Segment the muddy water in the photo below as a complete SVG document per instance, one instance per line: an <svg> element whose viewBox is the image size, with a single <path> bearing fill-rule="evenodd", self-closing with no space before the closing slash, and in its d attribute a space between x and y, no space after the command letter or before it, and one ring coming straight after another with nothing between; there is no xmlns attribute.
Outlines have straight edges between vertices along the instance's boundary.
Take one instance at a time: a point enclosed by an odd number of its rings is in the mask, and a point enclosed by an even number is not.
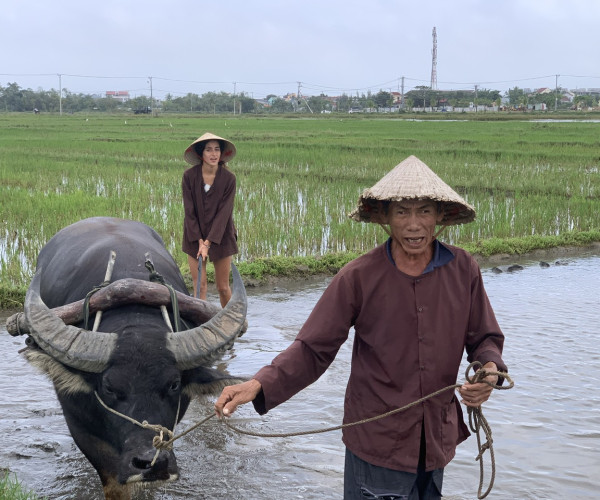
<svg viewBox="0 0 600 500"><path fill-rule="evenodd" d="M496 460L496 481L489 499L596 499L600 488L600 341L599 308L600 255L591 255L563 261L567 264L541 268L538 262L523 262L524 269L514 273L483 270L487 291L507 338L504 355L517 385L514 390L495 393L484 409L493 431ZM202 428L177 441L175 448L181 470L180 481L139 494L140 499L340 499L343 470L343 451L339 431L309 436L272 439L238 435L212 419ZM72 442L50 383L35 371L17 354L24 341L6 335L3 316L0 337L0 436L0 467L14 471L25 486L52 499L102 499L101 487L95 473ZM249 292L249 330L219 366L234 374L251 375L290 343L327 283L320 280ZM259 432L291 432L337 425L341 422L344 390L352 345L347 341L331 368L318 382L265 417L258 417L249 406L237 411L234 423ZM459 447L456 459L445 469L444 496L450 499L476 499L480 466L475 462L476 442L474 436ZM178 430L186 429L211 410L211 401L200 401L192 405ZM486 482L490 475L489 461L485 461Z"/></svg>

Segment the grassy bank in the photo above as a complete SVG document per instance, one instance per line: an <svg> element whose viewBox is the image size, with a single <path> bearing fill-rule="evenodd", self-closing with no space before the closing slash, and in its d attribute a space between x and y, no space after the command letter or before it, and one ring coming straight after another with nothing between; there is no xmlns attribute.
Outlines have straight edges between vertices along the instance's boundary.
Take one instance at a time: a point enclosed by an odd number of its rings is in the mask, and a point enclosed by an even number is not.
<svg viewBox="0 0 600 500"><path fill-rule="evenodd" d="M600 145L599 124L584 121L560 122L484 119L464 121L403 120L391 117L320 116L316 117L126 116L74 115L53 116L0 114L0 207L0 307L18 307L35 266L36 257L43 244L62 227L88 216L107 215L143 221L158 230L183 271L188 268L180 248L183 216L180 187L185 147L207 129L234 141L239 151L231 166L239 181L234 215L239 234L239 268L248 278L261 279L270 274L329 271L384 240L386 234L375 225L354 223L347 218L363 189L372 185L405 157L414 153L475 206L478 216L474 223L446 229L442 239L476 252L513 252L571 241L598 241L600 198Z"/></svg>
<svg viewBox="0 0 600 500"><path fill-rule="evenodd" d="M15 476L2 468L0 471L0 499L5 500L44 500L33 493L28 491L23 487Z"/></svg>

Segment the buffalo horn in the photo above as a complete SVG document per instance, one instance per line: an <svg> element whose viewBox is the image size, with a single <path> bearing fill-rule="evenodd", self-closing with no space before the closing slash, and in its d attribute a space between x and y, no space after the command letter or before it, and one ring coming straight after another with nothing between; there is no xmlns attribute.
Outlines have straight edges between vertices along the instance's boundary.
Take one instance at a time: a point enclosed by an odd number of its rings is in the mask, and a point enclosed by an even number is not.
<svg viewBox="0 0 600 500"><path fill-rule="evenodd" d="M203 365L209 365L227 349L231 347L237 336L241 334L245 324L247 305L246 291L242 279L236 266L232 264L233 285L232 296L228 304L207 322L198 327L180 332L168 332L167 337L167 347L173 354L176 360L177 368L181 370L191 369Z"/></svg>
<svg viewBox="0 0 600 500"><path fill-rule="evenodd" d="M73 368L87 372L100 373L108 366L108 362L117 342L117 333L93 332L65 324L61 319L51 312L41 298L40 293L41 269L39 267L27 292L24 307L25 320L28 326L30 334L42 350L60 362Z"/></svg>

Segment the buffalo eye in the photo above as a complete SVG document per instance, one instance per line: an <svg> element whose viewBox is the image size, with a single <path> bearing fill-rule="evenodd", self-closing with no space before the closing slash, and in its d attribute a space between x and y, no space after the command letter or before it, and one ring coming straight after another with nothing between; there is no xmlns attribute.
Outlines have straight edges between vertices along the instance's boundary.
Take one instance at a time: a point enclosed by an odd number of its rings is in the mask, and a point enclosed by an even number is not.
<svg viewBox="0 0 600 500"><path fill-rule="evenodd" d="M109 381L108 377L104 376L102 380L101 389L100 393L107 397L107 398L111 398L118 399L120 396L119 392L113 384Z"/></svg>
<svg viewBox="0 0 600 500"><path fill-rule="evenodd" d="M169 388L169 392L172 393L177 393L180 391L181 383L180 379L178 378L174 380L173 380L170 385Z"/></svg>

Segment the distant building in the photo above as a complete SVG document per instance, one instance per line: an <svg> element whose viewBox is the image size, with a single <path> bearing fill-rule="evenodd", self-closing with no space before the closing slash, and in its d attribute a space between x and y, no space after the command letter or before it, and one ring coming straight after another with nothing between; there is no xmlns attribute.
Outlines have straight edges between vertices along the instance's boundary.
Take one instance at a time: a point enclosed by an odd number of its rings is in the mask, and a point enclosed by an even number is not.
<svg viewBox="0 0 600 500"><path fill-rule="evenodd" d="M255 99L256 104L262 107L263 108L268 108L272 106L272 103L275 98L273 97L268 100L266 99Z"/></svg>
<svg viewBox="0 0 600 500"><path fill-rule="evenodd" d="M579 89L573 89L572 91L575 96L596 96L596 97L600 96L600 88L583 88Z"/></svg>
<svg viewBox="0 0 600 500"><path fill-rule="evenodd" d="M129 91L106 91L105 96L105 97L110 98L116 99L122 103L124 103L130 99Z"/></svg>
<svg viewBox="0 0 600 500"><path fill-rule="evenodd" d="M391 92L392 100L392 104L394 104L401 103L402 99L402 94L399 92Z"/></svg>
<svg viewBox="0 0 600 500"><path fill-rule="evenodd" d="M572 91L566 90L561 90L561 102L564 103L571 103L574 101L575 95Z"/></svg>

